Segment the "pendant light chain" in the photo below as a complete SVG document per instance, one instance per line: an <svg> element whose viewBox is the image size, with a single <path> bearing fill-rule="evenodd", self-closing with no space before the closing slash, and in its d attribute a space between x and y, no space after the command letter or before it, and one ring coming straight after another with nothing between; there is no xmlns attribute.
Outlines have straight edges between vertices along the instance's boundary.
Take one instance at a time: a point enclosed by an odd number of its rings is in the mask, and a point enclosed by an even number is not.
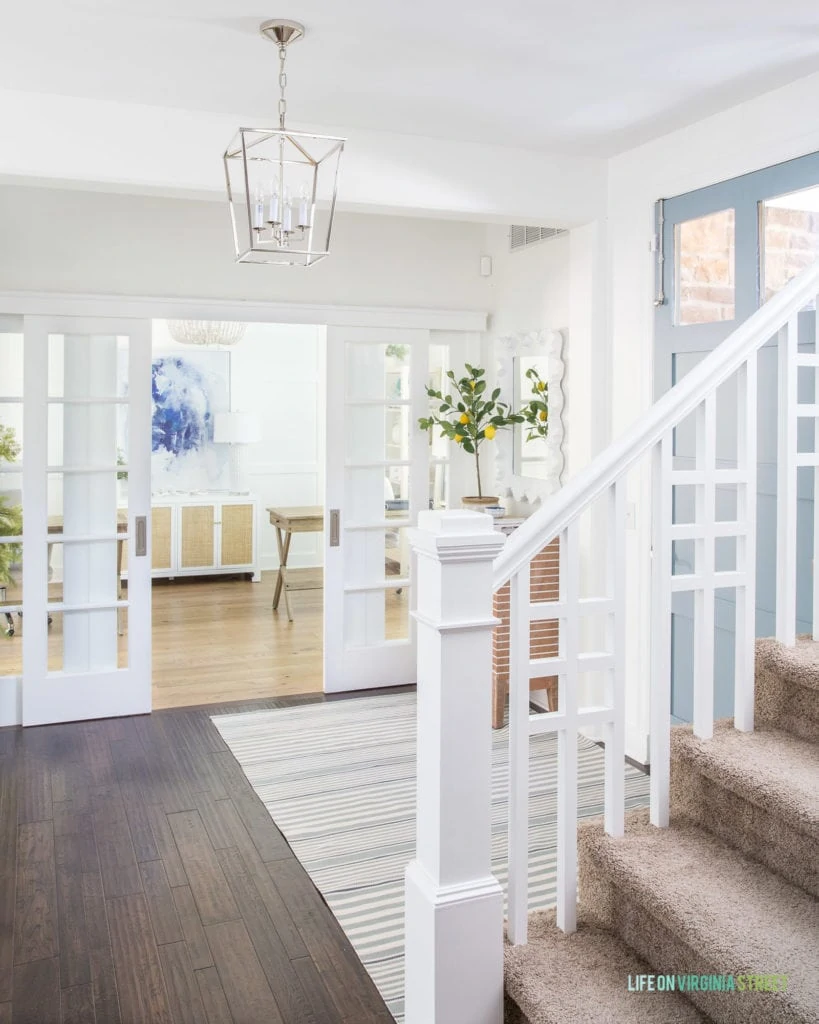
<svg viewBox="0 0 819 1024"><path fill-rule="evenodd" d="M280 96L278 104L280 127L283 131L285 127L285 118L287 107L285 95L285 91L287 84L287 75L285 69L286 54L287 56L286 46L282 45L279 48L279 59L280 63L279 78Z"/></svg>

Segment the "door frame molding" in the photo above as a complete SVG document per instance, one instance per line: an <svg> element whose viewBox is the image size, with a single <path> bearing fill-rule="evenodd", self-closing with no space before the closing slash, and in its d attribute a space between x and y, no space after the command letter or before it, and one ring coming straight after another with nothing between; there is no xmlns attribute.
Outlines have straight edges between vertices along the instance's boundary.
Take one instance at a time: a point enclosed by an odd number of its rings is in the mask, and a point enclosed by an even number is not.
<svg viewBox="0 0 819 1024"><path fill-rule="evenodd" d="M92 316L146 319L201 319L277 323L294 323L333 327L411 328L465 332L483 332L487 330L489 313L482 311L275 302L183 297L116 296L70 293L0 291L0 315Z"/></svg>

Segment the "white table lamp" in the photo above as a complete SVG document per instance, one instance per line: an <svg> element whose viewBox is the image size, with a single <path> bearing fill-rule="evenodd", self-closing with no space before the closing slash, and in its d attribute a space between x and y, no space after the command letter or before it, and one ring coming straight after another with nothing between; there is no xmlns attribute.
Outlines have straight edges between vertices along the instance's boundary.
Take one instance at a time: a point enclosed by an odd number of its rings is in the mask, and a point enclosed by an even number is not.
<svg viewBox="0 0 819 1024"><path fill-rule="evenodd" d="M236 411L216 413L214 419L214 443L230 445L230 490L240 493L248 493L245 459L245 445L260 442L261 436L258 421L252 414Z"/></svg>

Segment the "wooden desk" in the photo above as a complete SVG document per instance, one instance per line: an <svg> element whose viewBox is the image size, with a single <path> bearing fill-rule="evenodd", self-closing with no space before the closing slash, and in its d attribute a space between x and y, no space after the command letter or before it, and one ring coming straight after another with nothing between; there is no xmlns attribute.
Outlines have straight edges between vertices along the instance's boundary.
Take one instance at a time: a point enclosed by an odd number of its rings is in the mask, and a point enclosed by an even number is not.
<svg viewBox="0 0 819 1024"><path fill-rule="evenodd" d="M308 506L304 507L267 508L270 523L275 527L280 563L276 582L272 608L277 611L282 591L289 622L294 620L288 594L291 589L318 589L320 584L290 584L287 580L287 562L293 533L310 532L321 532L324 528L324 510L322 506Z"/></svg>

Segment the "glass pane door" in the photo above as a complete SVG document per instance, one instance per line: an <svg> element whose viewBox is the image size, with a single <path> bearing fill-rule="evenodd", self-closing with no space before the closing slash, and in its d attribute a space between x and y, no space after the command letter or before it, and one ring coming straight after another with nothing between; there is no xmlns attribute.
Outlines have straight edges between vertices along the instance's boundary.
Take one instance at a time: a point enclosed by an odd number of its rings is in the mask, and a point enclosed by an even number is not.
<svg viewBox="0 0 819 1024"><path fill-rule="evenodd" d="M655 398L675 384L768 299L819 256L819 153L810 155L663 201L661 206L663 240L655 318ZM770 636L774 634L775 588L777 360L774 345L763 347L759 357L757 552L757 635ZM672 715L686 722L692 717L693 645L693 596L679 593L674 599L672 637ZM733 713L734 591L725 589L716 595L715 712L719 718ZM726 469L735 455L735 439L727 425L736 423L736 396L727 385L718 392L718 464ZM806 479L799 480L798 544L803 552L812 550L810 503L814 499ZM693 468L697 440L691 422L674 431L675 469ZM810 565L808 559L798 567L797 628L810 630L811 606ZM816 313L808 310L799 317L800 350L813 351ZM690 521L695 495L675 487L674 512L676 522ZM675 571L684 572L692 565L693 546L676 543L674 554ZM723 488L717 494L717 518L730 518L735 496ZM721 568L730 568L734 554L727 543L714 553ZM812 382L800 380L800 401L813 401Z"/></svg>
<svg viewBox="0 0 819 1024"><path fill-rule="evenodd" d="M327 507L330 520L325 527L325 690L344 690L396 685L415 681L415 636L411 614L414 598L408 527L416 525L418 512L429 507L431 485L442 500L446 489L446 458L439 454L441 470L430 475L430 439L417 429L417 420L427 412L426 384L429 370L429 332L391 329L337 329L327 330Z"/></svg>
<svg viewBox="0 0 819 1024"><path fill-rule="evenodd" d="M26 317L24 322L25 348L23 513L26 559L23 574L25 605L23 620L23 725L143 713L151 708L150 649L150 321ZM127 590L122 578L127 546Z"/></svg>

